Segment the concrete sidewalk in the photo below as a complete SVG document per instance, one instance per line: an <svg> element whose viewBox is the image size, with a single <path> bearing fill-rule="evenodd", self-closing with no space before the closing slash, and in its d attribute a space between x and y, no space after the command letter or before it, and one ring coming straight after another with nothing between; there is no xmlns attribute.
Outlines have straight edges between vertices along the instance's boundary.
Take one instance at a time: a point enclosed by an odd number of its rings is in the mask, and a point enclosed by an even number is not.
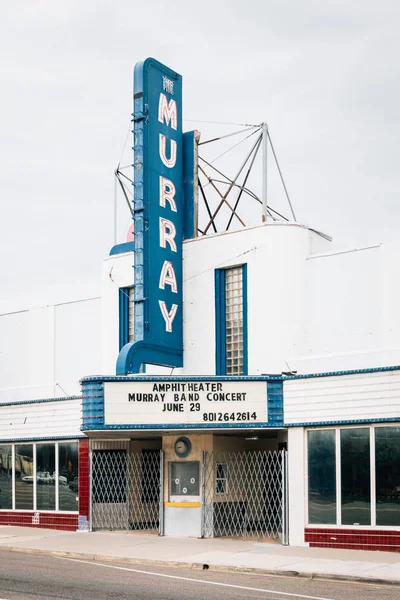
<svg viewBox="0 0 400 600"><path fill-rule="evenodd" d="M284 547L277 543L223 539L201 539L166 537L136 532L62 532L45 529L8 526L0 526L0 550L53 555L66 555L82 559L102 561L125 561L138 564L172 565L189 566L193 568L202 568L205 563L212 569L220 568L250 571L268 574L363 581L374 583L388 583L400 585L400 554L395 553L311 548L301 547Z"/></svg>

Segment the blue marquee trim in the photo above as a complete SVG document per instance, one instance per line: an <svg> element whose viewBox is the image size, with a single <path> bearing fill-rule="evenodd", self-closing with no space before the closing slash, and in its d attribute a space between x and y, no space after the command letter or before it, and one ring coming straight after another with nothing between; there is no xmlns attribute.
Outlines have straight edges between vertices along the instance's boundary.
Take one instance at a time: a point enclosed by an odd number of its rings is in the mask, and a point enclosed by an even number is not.
<svg viewBox="0 0 400 600"><path fill-rule="evenodd" d="M283 387L282 380L278 378L269 378L264 376L256 377L232 377L228 376L210 377L199 376L195 377L169 377L165 376L151 377L135 376L133 377L93 377L82 380L83 398L82 408L83 420L81 430L86 431L105 430L161 430L186 429L190 430L203 429L234 429L283 428ZM174 381L261 381L266 383L265 392L265 401L267 405L267 415L268 421L261 423L239 423L175 424L137 425L133 424L117 425L104 425L104 418L105 409L104 402L104 382L114 382L123 381L142 382Z"/></svg>
<svg viewBox="0 0 400 600"><path fill-rule="evenodd" d="M260 429L281 429L285 427L281 424L261 423L252 423L246 424L242 423L238 424L222 424L215 423L211 424L175 424L137 425L118 425L88 426L84 427L84 431L89 431L126 430L130 430L134 431L141 430L177 430L210 429L249 429L253 430Z"/></svg>
<svg viewBox="0 0 400 600"><path fill-rule="evenodd" d="M357 374L373 373L378 372L396 371L400 369L399 364L394 366L380 367L361 369L350 370L336 371L320 373L307 374L303 374L288 376L283 377L284 380L303 379L316 378L337 376Z"/></svg>
<svg viewBox="0 0 400 600"><path fill-rule="evenodd" d="M365 419L343 420L328 421L310 422L289 423L291 424L284 423L284 427L309 427L330 426L343 425L364 424L383 423L396 422L400 422L400 417L390 417L388 418L377 418Z"/></svg>
<svg viewBox="0 0 400 600"><path fill-rule="evenodd" d="M112 256L134 251L135 247L135 245L133 241L129 242L118 244L112 247L109 253L110 256Z"/></svg>
<svg viewBox="0 0 400 600"><path fill-rule="evenodd" d="M82 396L68 396L66 397L50 398L42 399L26 400L20 401L6 402L0 403L0 408L4 406L13 406L33 404L39 403L58 402L82 399Z"/></svg>
<svg viewBox="0 0 400 600"><path fill-rule="evenodd" d="M80 380L82 384L93 382L129 381L141 381L145 382L162 381L241 381L282 381L285 379L280 376L273 375L255 376L176 376L143 376L139 375L119 376L100 376L90 376L84 377Z"/></svg>

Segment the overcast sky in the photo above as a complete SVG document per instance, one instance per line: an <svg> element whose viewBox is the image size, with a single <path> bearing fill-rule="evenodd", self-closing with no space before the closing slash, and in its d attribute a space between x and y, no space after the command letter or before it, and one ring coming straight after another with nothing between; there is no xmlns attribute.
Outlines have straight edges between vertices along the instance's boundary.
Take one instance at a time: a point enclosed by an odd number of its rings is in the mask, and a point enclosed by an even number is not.
<svg viewBox="0 0 400 600"><path fill-rule="evenodd" d="M21 0L3 5L0 23L1 77L0 150L1 157L0 186L1 310L98 293L99 265L113 243L113 170L119 162L130 120L134 63L151 55L184 75L184 116L186 129L197 128L205 135L221 130L202 121L258 123L267 120L299 221L320 229L334 237L335 245L354 247L400 237L399 156L400 121L399 8L398 0L237 0L167 1L151 0ZM129 160L129 142L124 156Z"/></svg>

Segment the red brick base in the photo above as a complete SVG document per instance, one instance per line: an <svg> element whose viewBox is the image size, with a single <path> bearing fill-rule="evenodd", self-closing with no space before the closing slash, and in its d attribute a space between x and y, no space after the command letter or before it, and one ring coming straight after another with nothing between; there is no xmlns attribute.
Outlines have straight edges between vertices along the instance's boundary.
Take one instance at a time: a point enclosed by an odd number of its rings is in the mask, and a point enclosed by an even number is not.
<svg viewBox="0 0 400 600"><path fill-rule="evenodd" d="M78 529L78 514L54 513L40 513L40 511L36 513L29 511L20 512L18 511L0 511L0 524L3 525L22 526L54 529L59 530L65 530L74 531Z"/></svg>
<svg viewBox="0 0 400 600"><path fill-rule="evenodd" d="M378 551L400 552L400 531L388 531L367 529L305 528L305 541L308 542L310 547L318 547L348 549L356 549Z"/></svg>

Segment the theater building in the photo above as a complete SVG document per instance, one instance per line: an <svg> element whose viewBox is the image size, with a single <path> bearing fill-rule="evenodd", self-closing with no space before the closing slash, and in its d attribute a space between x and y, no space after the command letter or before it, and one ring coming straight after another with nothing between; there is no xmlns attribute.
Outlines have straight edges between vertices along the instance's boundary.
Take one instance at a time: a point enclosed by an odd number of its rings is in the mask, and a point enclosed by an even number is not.
<svg viewBox="0 0 400 600"><path fill-rule="evenodd" d="M136 68L134 107L135 187L134 210L135 242L113 247L101 267L101 296L37 309L0 315L0 523L72 529L148 530L163 535L204 537L219 536L279 540L282 544L400 550L400 320L397 309L400 299L400 285L395 275L400 246L397 242L334 252L329 237L297 223L265 223L237 230L199 236L196 227L196 133L181 134L181 77L149 58Z"/></svg>

